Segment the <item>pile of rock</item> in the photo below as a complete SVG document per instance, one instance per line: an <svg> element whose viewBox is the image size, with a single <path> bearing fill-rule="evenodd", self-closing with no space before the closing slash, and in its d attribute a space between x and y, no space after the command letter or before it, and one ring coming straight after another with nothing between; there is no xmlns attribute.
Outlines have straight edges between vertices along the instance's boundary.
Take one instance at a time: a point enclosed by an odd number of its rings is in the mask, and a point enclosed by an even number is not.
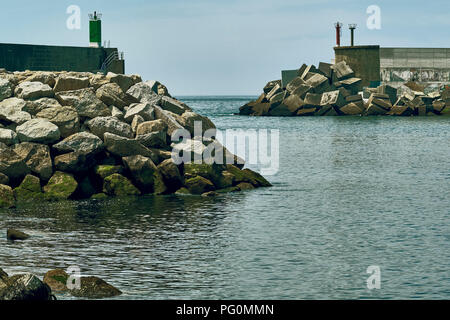
<svg viewBox="0 0 450 320"><path fill-rule="evenodd" d="M71 199L128 195L181 193L202 194L213 191L236 191L249 187L241 183L249 183L252 187L269 186L268 182L258 174L249 170L242 170L242 162L231 165L183 164L177 165L172 161L171 134L178 129L185 129L194 135L194 122L201 122L204 130L216 128L208 118L195 113L186 105L170 96L165 86L156 81L143 82L138 75L98 74L70 72L8 72L0 70L0 207L13 207L17 201ZM211 139L205 142L192 140L202 150L212 143L222 146L224 154L230 154L217 140Z"/></svg>
<svg viewBox="0 0 450 320"><path fill-rule="evenodd" d="M54 293L64 294L68 293L75 297L81 298L96 299L109 298L121 295L121 291L100 278L92 276L80 277L79 282L79 287L74 285L70 290L67 286L70 281L69 276L64 270L60 269L51 270L46 273L42 281L36 276L29 273L10 276L0 268L0 300L51 300L55 299Z"/></svg>
<svg viewBox="0 0 450 320"><path fill-rule="evenodd" d="M409 90L398 96L396 88L388 85L383 85L376 88L367 90L370 94L366 102L360 93L361 85L361 79L354 76L354 71L343 61L333 65L321 62L317 68L313 65L308 66L304 64L297 72L297 76L284 87L281 80L271 81L265 86L263 92L257 100L248 103L240 108L239 115L266 116L326 116L355 115L396 115L400 116L421 115L433 115L450 114L450 101L447 93L433 92L425 95L422 91Z"/></svg>

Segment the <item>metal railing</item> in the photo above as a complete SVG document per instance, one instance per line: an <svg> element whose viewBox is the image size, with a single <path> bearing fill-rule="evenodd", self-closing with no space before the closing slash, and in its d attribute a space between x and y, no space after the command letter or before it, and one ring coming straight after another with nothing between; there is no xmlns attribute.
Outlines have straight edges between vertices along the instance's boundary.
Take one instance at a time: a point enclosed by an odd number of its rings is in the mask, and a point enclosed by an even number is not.
<svg viewBox="0 0 450 320"><path fill-rule="evenodd" d="M101 67L101 71L104 73L106 73L106 72L109 67L114 61L123 60L124 58L124 53L122 52L114 51L106 58Z"/></svg>

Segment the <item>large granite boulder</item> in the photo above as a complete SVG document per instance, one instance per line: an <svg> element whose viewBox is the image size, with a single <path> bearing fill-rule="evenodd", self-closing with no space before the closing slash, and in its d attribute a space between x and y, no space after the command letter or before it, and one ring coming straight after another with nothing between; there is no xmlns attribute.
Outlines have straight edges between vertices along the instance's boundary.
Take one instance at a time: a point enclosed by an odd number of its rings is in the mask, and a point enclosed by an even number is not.
<svg viewBox="0 0 450 320"><path fill-rule="evenodd" d="M47 145L27 142L23 142L14 146L13 150L26 165L31 171L33 173L40 177L40 179L44 181L48 181L51 177L53 173L53 163L50 152L50 149Z"/></svg>
<svg viewBox="0 0 450 320"><path fill-rule="evenodd" d="M109 106L113 106L118 107L121 111L125 107L133 103L137 103L139 101L135 98L125 93L118 84L114 83L109 83L100 87L96 92L97 97L104 103Z"/></svg>
<svg viewBox="0 0 450 320"><path fill-rule="evenodd" d="M96 164L90 160L92 159L87 155L83 153L77 152L71 152L54 157L54 165L56 170L76 174L82 173L87 171Z"/></svg>
<svg viewBox="0 0 450 320"><path fill-rule="evenodd" d="M45 301L52 300L51 289L44 283L35 276L31 274L21 274L9 277L5 282L6 286L0 290L0 300L18 300L22 301L26 300L31 301L36 300L40 300Z"/></svg>
<svg viewBox="0 0 450 320"><path fill-rule="evenodd" d="M147 102L151 104L158 104L162 97L158 96L157 82L148 81L146 82L141 82L134 85L128 89L126 93L132 96L138 100L142 102Z"/></svg>
<svg viewBox="0 0 450 320"><path fill-rule="evenodd" d="M86 124L91 132L103 140L105 133L109 133L123 137L132 139L134 136L131 126L129 124L122 122L116 118L111 116L112 117L97 117L86 122Z"/></svg>
<svg viewBox="0 0 450 320"><path fill-rule="evenodd" d="M151 132L146 134L138 135L136 137L137 142L138 141L144 146L148 148L166 148L167 146L167 136L166 132L162 131L158 132Z"/></svg>
<svg viewBox="0 0 450 320"><path fill-rule="evenodd" d="M4 101L3 100L11 97L12 96L12 92L11 83L8 81L10 80L0 78L0 101Z"/></svg>
<svg viewBox="0 0 450 320"><path fill-rule="evenodd" d="M0 128L0 143L3 143L9 146L18 143L18 139L17 135L13 130Z"/></svg>
<svg viewBox="0 0 450 320"><path fill-rule="evenodd" d="M190 111L192 111L187 105L175 99L170 97L165 96L161 98L160 106L165 110L176 114L181 115L185 112Z"/></svg>
<svg viewBox="0 0 450 320"><path fill-rule="evenodd" d="M34 73L25 79L25 81L32 82L40 82L44 84L48 85L53 88L55 84L55 82L56 74L52 72L40 71Z"/></svg>
<svg viewBox="0 0 450 320"><path fill-rule="evenodd" d="M78 90L60 92L56 94L56 98L62 105L71 106L75 108L77 112L80 117L91 118L111 116L111 112L107 106L98 98L92 88L87 88Z"/></svg>
<svg viewBox="0 0 450 320"><path fill-rule="evenodd" d="M24 111L32 115L36 115L37 114L43 110L49 108L59 108L63 107L61 105L56 99L52 98L42 98L37 100L31 101L26 101L22 111Z"/></svg>
<svg viewBox="0 0 450 320"><path fill-rule="evenodd" d="M54 92L69 91L77 90L81 89L88 88L90 84L90 79L87 77L76 77L68 75L62 75L57 78L54 88Z"/></svg>
<svg viewBox="0 0 450 320"><path fill-rule="evenodd" d="M20 141L23 142L33 142L46 144L50 144L55 142L59 140L61 135L60 131L58 126L45 119L35 118L37 119L32 119L24 123L16 128L16 132Z"/></svg>
<svg viewBox="0 0 450 320"><path fill-rule="evenodd" d="M117 156L121 157L125 157L137 155L148 157L157 162L158 157L149 149L143 146L138 140L130 139L113 134L109 133L104 133L104 141L106 149L111 153Z"/></svg>
<svg viewBox="0 0 450 320"><path fill-rule="evenodd" d="M1 173L7 176L11 179L20 179L30 172L30 170L22 157L18 155L15 151L9 147L1 143L0 144L0 173Z"/></svg>
<svg viewBox="0 0 450 320"><path fill-rule="evenodd" d="M195 130L195 124L201 124L202 131L201 132L202 136L207 130L214 129L216 129L216 127L212 121L208 118L200 115L196 113L190 111L184 112L181 117L181 125L190 132L192 136L194 136Z"/></svg>
<svg viewBox="0 0 450 320"><path fill-rule="evenodd" d="M124 120L130 124L133 120L134 116L138 115L142 117L145 121L150 121L155 119L155 117L154 108L148 103L137 103L129 106L126 113L125 112Z"/></svg>
<svg viewBox="0 0 450 320"><path fill-rule="evenodd" d="M4 100L0 103L0 119L8 123L18 124L22 124L27 121L31 120L31 115L27 112L23 111L24 107L26 106L26 102L22 99L16 98L15 97Z"/></svg>
<svg viewBox="0 0 450 320"><path fill-rule="evenodd" d="M131 86L135 85L138 82L142 82L142 79L138 78L134 76L127 75L117 74L111 72L107 72L106 79L110 82L119 86L123 92L127 92Z"/></svg>
<svg viewBox="0 0 450 320"><path fill-rule="evenodd" d="M150 133L156 132L160 132L162 131L167 132L167 125L163 120L159 119L158 120L148 121L143 122L141 123L137 126L136 135L144 135Z"/></svg>
<svg viewBox="0 0 450 320"><path fill-rule="evenodd" d="M136 156L124 157L123 162L126 168L131 174L134 183L144 194L153 193L158 194L162 194L166 192L167 188L164 182L161 174L156 166L153 161L149 158L142 156L138 155Z"/></svg>
<svg viewBox="0 0 450 320"><path fill-rule="evenodd" d="M52 147L60 153L65 153L76 152L82 154L88 155L93 154L97 154L104 149L103 141L96 135L86 132L80 132L70 136L58 143Z"/></svg>
<svg viewBox="0 0 450 320"><path fill-rule="evenodd" d="M52 89L49 85L38 82L34 82L24 81L18 85L15 89L15 95L19 98L27 100L34 100L39 99L45 97L51 98L55 95Z"/></svg>
<svg viewBox="0 0 450 320"><path fill-rule="evenodd" d="M179 167L174 163L172 159L167 159L160 163L157 167L162 176L166 186L167 186L169 190L174 191L175 191L182 187L184 182L184 178L180 172Z"/></svg>
<svg viewBox="0 0 450 320"><path fill-rule="evenodd" d="M174 117L160 107L156 105L153 105L154 110L155 114L155 118L158 119L162 120L167 126L167 131L170 136L175 132L178 130L186 130Z"/></svg>
<svg viewBox="0 0 450 320"><path fill-rule="evenodd" d="M52 107L44 109L36 114L36 117L46 119L58 126L62 137L67 137L73 134L78 132L80 129L80 122L79 117L77 112L74 108L67 106L62 107Z"/></svg>

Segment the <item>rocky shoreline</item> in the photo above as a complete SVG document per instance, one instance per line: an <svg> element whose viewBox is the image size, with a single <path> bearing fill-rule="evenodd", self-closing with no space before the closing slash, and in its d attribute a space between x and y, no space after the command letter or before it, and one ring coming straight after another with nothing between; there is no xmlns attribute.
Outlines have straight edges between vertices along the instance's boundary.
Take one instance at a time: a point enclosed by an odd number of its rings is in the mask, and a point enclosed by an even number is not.
<svg viewBox="0 0 450 320"><path fill-rule="evenodd" d="M321 62L317 68L313 65L308 66L304 64L297 72L297 76L284 87L281 80L270 81L264 88L262 93L257 100L251 101L239 109L239 115L264 116L374 116L380 115L401 116L423 116L450 115L450 89L438 90L424 94L425 88L413 82L407 83L398 88L388 85L382 85L377 88L366 88L362 96L360 92L362 79L355 77L352 69L343 61L333 65ZM363 99L363 95L367 96L368 100Z"/></svg>
<svg viewBox="0 0 450 320"><path fill-rule="evenodd" d="M216 128L209 119L194 112L185 104L171 97L166 87L157 81L143 81L139 75L98 74L74 72L9 72L0 69L0 208L12 208L19 202L30 201L99 198L114 196L133 196L147 194L190 194L212 196L222 193L270 186L269 182L259 174L243 167L243 160L232 154L215 139L200 140L196 137L183 144L193 160L197 150L203 151L211 145L222 151L224 156L235 160L232 164L218 164L205 161L201 162L176 164L172 158L173 147L179 148L179 144L171 141L172 134L179 129L184 129L194 136L196 123L200 123L204 131Z"/></svg>
<svg viewBox="0 0 450 320"><path fill-rule="evenodd" d="M35 275L30 273L20 274L10 276L0 268L0 300L26 300L30 301L37 300L43 301L56 300L55 294L69 294L78 298L97 299L110 298L121 295L121 291L100 278L92 276L79 277L79 286L75 286L76 278L72 279L63 269L57 269L48 271L44 276L42 281ZM73 288L67 288L71 281L72 280Z"/></svg>

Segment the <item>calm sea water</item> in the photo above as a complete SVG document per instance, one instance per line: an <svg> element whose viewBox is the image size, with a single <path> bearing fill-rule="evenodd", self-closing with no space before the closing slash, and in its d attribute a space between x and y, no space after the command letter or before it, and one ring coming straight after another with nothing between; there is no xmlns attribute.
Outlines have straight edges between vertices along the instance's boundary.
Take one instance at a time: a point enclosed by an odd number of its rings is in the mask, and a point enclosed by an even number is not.
<svg viewBox="0 0 450 320"><path fill-rule="evenodd" d="M40 203L20 207L12 211L0 210L0 232L6 234L6 228L17 228L34 235L29 241L9 244L2 235L0 242L0 266L10 273L33 272L41 276L49 269L79 265L84 275L100 276L123 291L122 299L347 299L450 298L450 118L333 117L309 118L251 118L231 115L252 97L180 97L195 110L211 118L219 128L280 129L280 170L276 175L267 177L274 187L212 198L174 196L133 198L78 202ZM379 266L381 270L381 289L369 291L366 285L368 266ZM71 299L63 295L59 299Z"/></svg>

